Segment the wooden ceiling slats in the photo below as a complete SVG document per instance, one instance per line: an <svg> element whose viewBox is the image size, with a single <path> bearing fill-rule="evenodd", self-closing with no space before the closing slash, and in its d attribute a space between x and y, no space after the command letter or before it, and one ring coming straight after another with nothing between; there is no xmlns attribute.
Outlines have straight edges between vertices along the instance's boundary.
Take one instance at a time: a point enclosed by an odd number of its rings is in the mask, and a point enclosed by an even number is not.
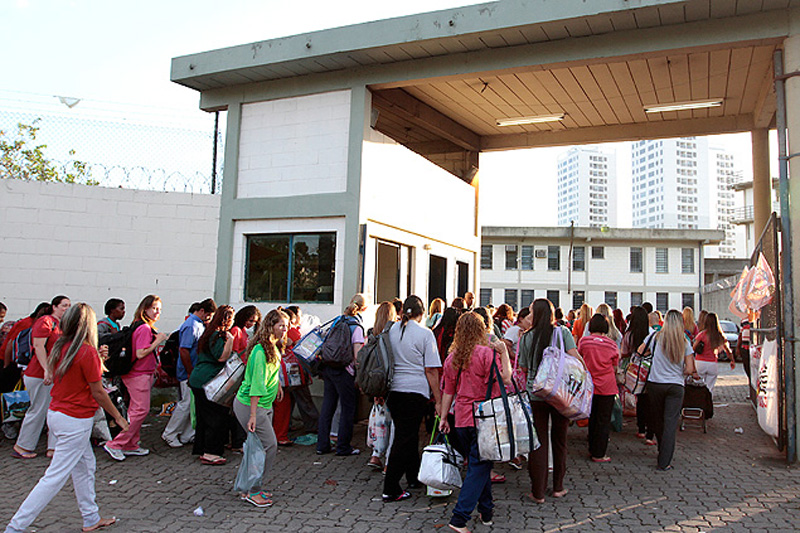
<svg viewBox="0 0 800 533"><path fill-rule="evenodd" d="M711 5L710 14L712 18L721 18L735 16L737 0L715 0Z"/></svg>
<svg viewBox="0 0 800 533"><path fill-rule="evenodd" d="M515 46L529 44L524 34L517 29L512 30L505 30L499 33L509 46Z"/></svg>
<svg viewBox="0 0 800 533"><path fill-rule="evenodd" d="M709 55L706 51L699 53L689 54L688 60L690 83L690 100L702 100L710 98L709 87ZM708 117L708 109L693 110L692 115L693 118L704 118Z"/></svg>
<svg viewBox="0 0 800 533"><path fill-rule="evenodd" d="M650 106L658 103L658 98L651 77L651 73L646 60L632 60L627 63L642 105L643 106ZM660 117L645 113L645 121L651 121L660 120Z"/></svg>
<svg viewBox="0 0 800 533"><path fill-rule="evenodd" d="M685 14L687 22L701 20L709 19L711 9L710 4L710 0L695 0L695 1L687 3L685 7Z"/></svg>
<svg viewBox="0 0 800 533"><path fill-rule="evenodd" d="M559 22L557 23L553 23L541 25L543 30L547 36L548 40L555 40L564 39L569 37L569 33L565 27L563 22Z"/></svg>
<svg viewBox="0 0 800 533"><path fill-rule="evenodd" d="M672 103L677 101L671 85L670 73L666 57L651 58L647 60L647 64L650 70L650 76L653 81L656 95L656 102L659 104Z"/></svg>
<svg viewBox="0 0 800 533"><path fill-rule="evenodd" d="M608 65L604 64L597 64L588 67L603 93L604 98L608 103L614 114L618 123L623 124L635 122L632 115Z"/></svg>
<svg viewBox="0 0 800 533"><path fill-rule="evenodd" d="M628 62L620 62L618 63L609 63L608 67L624 100L628 110L635 122L646 122L649 120L644 112L641 97L632 75Z"/></svg>
<svg viewBox="0 0 800 533"><path fill-rule="evenodd" d="M754 13L761 11L763 2L760 0L738 0L735 11L737 15L744 15Z"/></svg>
<svg viewBox="0 0 800 533"><path fill-rule="evenodd" d="M658 7L658 11L661 25L668 25L685 23L686 21L684 6L679 4L671 4Z"/></svg>
<svg viewBox="0 0 800 533"><path fill-rule="evenodd" d="M754 48L753 51L749 70L747 75L745 88L742 99L742 107L740 107L740 113L751 113L755 111L755 107L759 101L763 86L772 84L767 80L767 76L771 77L774 46L760 46Z"/></svg>
<svg viewBox="0 0 800 533"><path fill-rule="evenodd" d="M614 26L611 17L607 15L598 15L587 19L587 22L593 34L597 35L607 33L614 31Z"/></svg>
<svg viewBox="0 0 800 533"><path fill-rule="evenodd" d="M724 97L727 93L727 88L731 51L729 50L719 50L710 52L709 65L709 98L719 98ZM709 117L716 117L723 116L724 112L724 107L709 108Z"/></svg>
<svg viewBox="0 0 800 533"><path fill-rule="evenodd" d="M486 48L503 48L508 46L507 42L501 35L497 34L491 34L487 35L483 35L478 38L484 44Z"/></svg>
<svg viewBox="0 0 800 533"><path fill-rule="evenodd" d="M620 123L609 104L603 92L588 67L584 66L571 68L570 70L575 79L587 97L589 102L599 115L603 125L612 125Z"/></svg>
<svg viewBox="0 0 800 533"><path fill-rule="evenodd" d="M615 31L633 30L637 28L637 24L636 19L631 11L626 11L624 12L614 13L611 19Z"/></svg>
<svg viewBox="0 0 800 533"><path fill-rule="evenodd" d="M546 89L551 94L555 97L557 102L562 106L563 111L567 113L565 120L565 124L569 127L587 127L592 125L591 121L584 113L583 109L573 101L573 97L560 82L556 75L556 70L551 71L543 71L535 72L534 75ZM562 71L567 69L561 69Z"/></svg>
<svg viewBox="0 0 800 533"><path fill-rule="evenodd" d="M593 34L592 29L588 23L585 19L578 19L580 20L568 21L565 24L565 28L568 33L570 37L581 37L588 36Z"/></svg>
<svg viewBox="0 0 800 533"><path fill-rule="evenodd" d="M534 27L526 27L519 30L529 44L532 44L549 40L546 34L540 26L536 26Z"/></svg>
<svg viewBox="0 0 800 533"><path fill-rule="evenodd" d="M658 10L657 8L646 8L632 11L638 28L646 28L659 26L661 22Z"/></svg>
<svg viewBox="0 0 800 533"><path fill-rule="evenodd" d="M723 105L725 116L738 115L742 106L742 99L744 94L744 90L750 68L750 64L753 49L749 47L732 50L728 80L728 89L726 98Z"/></svg>

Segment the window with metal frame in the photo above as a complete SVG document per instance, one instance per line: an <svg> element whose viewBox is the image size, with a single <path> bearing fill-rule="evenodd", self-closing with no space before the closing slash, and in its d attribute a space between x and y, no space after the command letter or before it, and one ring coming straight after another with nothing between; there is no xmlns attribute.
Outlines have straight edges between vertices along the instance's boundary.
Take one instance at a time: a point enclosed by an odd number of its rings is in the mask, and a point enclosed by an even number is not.
<svg viewBox="0 0 800 533"><path fill-rule="evenodd" d="M262 234L246 236L246 254L244 300L257 302L320 303L333 303L335 268L336 232L302 234Z"/></svg>
<svg viewBox="0 0 800 533"><path fill-rule="evenodd" d="M517 245L505 245L505 270L518 270L518 249Z"/></svg>
<svg viewBox="0 0 800 533"><path fill-rule="evenodd" d="M635 273L639 273L643 272L643 251L641 247L630 247L630 272Z"/></svg>
<svg viewBox="0 0 800 533"><path fill-rule="evenodd" d="M531 289L521 289L521 300L520 305L521 303L520 309L529 307L535 298L535 291Z"/></svg>
<svg viewBox="0 0 800 533"><path fill-rule="evenodd" d="M695 271L695 262L694 249L690 248L681 248L681 265L682 273L687 274L693 274Z"/></svg>
<svg viewBox="0 0 800 533"><path fill-rule="evenodd" d="M585 247L581 246L575 246L573 249L573 271L578 271L580 272L585 271Z"/></svg>
<svg viewBox="0 0 800 533"><path fill-rule="evenodd" d="M682 293L682 308L689 307L693 310L695 309L695 293Z"/></svg>
<svg viewBox="0 0 800 533"><path fill-rule="evenodd" d="M644 300L643 299L643 293L641 292L632 292L630 297L631 303L630 302L631 307L636 306L641 306Z"/></svg>
<svg viewBox="0 0 800 533"><path fill-rule="evenodd" d="M534 247L529 245L521 245L520 264L520 270L527 270L531 271L534 270Z"/></svg>
<svg viewBox="0 0 800 533"><path fill-rule="evenodd" d="M488 288L481 288L479 295L480 307L484 307L491 304L492 296L492 289Z"/></svg>
<svg viewBox="0 0 800 533"><path fill-rule="evenodd" d="M593 246L591 247L592 259L604 259L604 246Z"/></svg>
<svg viewBox="0 0 800 533"><path fill-rule="evenodd" d="M655 273L669 273L669 261L668 248L656 248L655 251Z"/></svg>
<svg viewBox="0 0 800 533"><path fill-rule="evenodd" d="M662 313L666 313L669 308L669 293L656 293L656 309Z"/></svg>
<svg viewBox="0 0 800 533"><path fill-rule="evenodd" d="M560 307L560 291L556 290L547 290L546 294L546 298L552 303L554 307Z"/></svg>
<svg viewBox="0 0 800 533"><path fill-rule="evenodd" d="M576 310L582 306L585 301L585 295L584 291L573 291L572 308Z"/></svg>
<svg viewBox="0 0 800 533"><path fill-rule="evenodd" d="M488 244L483 244L485 245L481 245L481 270L489 270L493 269L492 245Z"/></svg>
<svg viewBox="0 0 800 533"><path fill-rule="evenodd" d="M548 271L560 271L560 246L548 246Z"/></svg>
<svg viewBox="0 0 800 533"><path fill-rule="evenodd" d="M505 289L504 294L504 303L510 305L513 309L517 310L518 298L518 293L517 289Z"/></svg>
<svg viewBox="0 0 800 533"><path fill-rule="evenodd" d="M613 291L605 291L604 296L604 301L612 310L617 308L617 292Z"/></svg>

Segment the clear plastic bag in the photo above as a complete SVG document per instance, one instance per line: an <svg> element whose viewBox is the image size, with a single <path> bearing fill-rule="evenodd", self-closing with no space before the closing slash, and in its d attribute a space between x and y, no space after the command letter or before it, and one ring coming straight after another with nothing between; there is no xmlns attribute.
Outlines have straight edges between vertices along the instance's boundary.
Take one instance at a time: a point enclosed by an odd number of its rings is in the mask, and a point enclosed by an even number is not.
<svg viewBox="0 0 800 533"><path fill-rule="evenodd" d="M368 423L367 434L367 446L373 448L374 451L380 455L385 454L389 445L391 422L391 416L385 405L374 404L371 410Z"/></svg>
<svg viewBox="0 0 800 533"><path fill-rule="evenodd" d="M243 456L234 484L234 490L243 493L248 493L254 487L259 485L263 475L265 462L266 453L260 440L255 433L249 432L243 448Z"/></svg>

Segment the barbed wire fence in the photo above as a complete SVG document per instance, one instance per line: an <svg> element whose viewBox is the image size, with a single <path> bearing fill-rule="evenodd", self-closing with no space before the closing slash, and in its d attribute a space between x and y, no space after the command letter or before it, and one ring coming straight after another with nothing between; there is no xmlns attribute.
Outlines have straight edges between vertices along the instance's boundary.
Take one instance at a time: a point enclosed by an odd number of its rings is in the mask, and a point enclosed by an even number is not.
<svg viewBox="0 0 800 533"><path fill-rule="evenodd" d="M75 160L86 164L87 178L104 187L211 194L220 192L223 170L225 112L215 113L179 111L173 109L85 100L76 103L71 99L25 93L9 93L0 91L0 128L10 140L17 135L18 124L34 125L39 128L34 145L45 145L44 156L62 170L71 169ZM215 130L215 117L218 125Z"/></svg>

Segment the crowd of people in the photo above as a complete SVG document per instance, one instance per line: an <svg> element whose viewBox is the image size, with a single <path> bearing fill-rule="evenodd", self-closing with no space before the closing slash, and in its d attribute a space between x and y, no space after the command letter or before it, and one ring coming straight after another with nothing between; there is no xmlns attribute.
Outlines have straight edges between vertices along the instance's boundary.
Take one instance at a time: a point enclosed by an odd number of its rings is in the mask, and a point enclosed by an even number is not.
<svg viewBox="0 0 800 533"><path fill-rule="evenodd" d="M671 470L686 376L702 381L713 395L719 354L728 353L732 367L735 361L715 314L702 312L695 322L693 309L671 310L664 316L648 303L632 307L627 316L604 303L593 309L588 303L566 313L543 298L516 312L506 303L496 308L475 306L474 294L468 293L449 304L437 297L428 308L418 296L378 304L372 328L364 328L365 297L356 293L343 313L353 354L349 365L323 364L313 377L291 349L301 338L302 311L296 306L272 309L264 317L256 306L218 306L211 298L192 304L184 322L176 332L178 400L161 437L170 448L190 445L204 466L226 465L226 449L240 452L248 432L256 435L266 454L262 478L239 497L258 508L273 505L272 494L266 490L275 467L277 447L293 445L289 435L293 409L298 408L305 437L314 437L317 455L359 456L360 450L352 444L358 394L356 380L358 354L371 336L387 332L394 357L393 379L387 398L371 398L391 415L391 442L386 450L373 452L366 466L384 472L382 500L387 503L406 500L420 485L420 429L425 419L428 431L449 434L451 443L466 458L467 471L449 526L453 531L464 532L476 506L483 525L493 523L492 484L506 480L479 456L472 402L484 399L496 367L495 391L515 381L530 392L532 421L541 446L524 457L516 457L508 464L520 470L527 458L531 502L564 497L569 420L547 402L533 395L532 383L545 349L554 344L582 363L593 379L594 395L588 425L588 458L595 463L608 463L612 411L621 393L625 368L634 354L653 356L646 388L636 398L637 436L658 449L657 470ZM98 342L99 336L120 331L126 312L123 300L109 299L99 322L90 306L59 295L13 323L0 324L3 391L12 390L21 379L31 403L19 427L3 424L4 435L15 440L12 456L21 460L34 459L43 427L48 426L46 455L53 458L48 469L15 514L5 531L24 531L71 475L86 532L113 524L112 518L101 518L94 497L95 458L89 441L95 422L104 410L116 435L101 445L117 461L150 453L141 441L141 427L150 410L150 396L159 363L158 353L169 335L156 329L162 302L157 295L146 295L136 308L131 325L131 369L112 384L103 375L108 349ZM204 387L235 356L246 365L243 380L230 408L208 399ZM15 339L30 334L30 361L15 361ZM323 399L318 412L309 388L315 376L323 381ZM127 415L123 416L106 392L122 389ZM0 303L1 323L8 310Z"/></svg>

